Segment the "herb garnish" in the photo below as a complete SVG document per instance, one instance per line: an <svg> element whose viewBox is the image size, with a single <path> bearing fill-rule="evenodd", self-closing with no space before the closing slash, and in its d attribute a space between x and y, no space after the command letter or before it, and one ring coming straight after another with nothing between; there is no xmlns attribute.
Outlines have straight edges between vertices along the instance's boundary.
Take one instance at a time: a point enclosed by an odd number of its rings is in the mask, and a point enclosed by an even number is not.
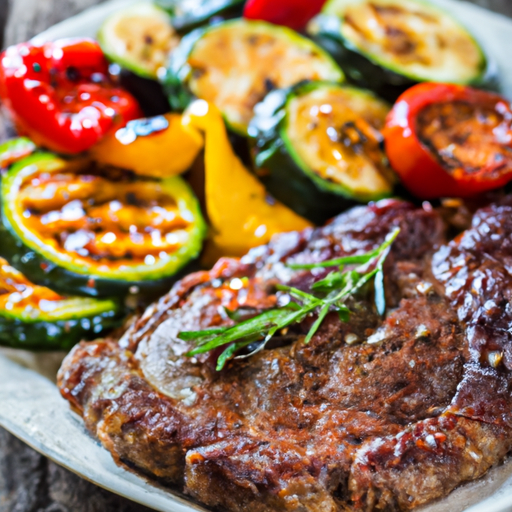
<svg viewBox="0 0 512 512"><path fill-rule="evenodd" d="M305 338L304 343L309 343L330 311L336 311L343 322L349 321L350 311L345 303L348 298L354 295L374 277L375 301L377 310L382 316L386 310L384 287L383 265L389 253L392 244L401 230L397 228L388 235L384 243L376 249L365 254L346 257L314 264L290 264L289 268L311 270L321 268L338 267L338 270L330 272L325 278L314 283L309 293L284 285L277 285L276 289L287 294L292 300L284 306L265 311L254 317L236 324L236 325L191 332L181 332L178 337L185 341L193 341L199 346L185 355L189 357L208 352L221 347L226 347L217 361L217 371L222 370L227 362L234 356L237 351L261 340L257 349L246 356L239 356L238 358L248 357L263 349L276 333L294 324L299 323L314 312L318 312L318 317ZM360 265L354 269L344 271L346 265Z"/></svg>

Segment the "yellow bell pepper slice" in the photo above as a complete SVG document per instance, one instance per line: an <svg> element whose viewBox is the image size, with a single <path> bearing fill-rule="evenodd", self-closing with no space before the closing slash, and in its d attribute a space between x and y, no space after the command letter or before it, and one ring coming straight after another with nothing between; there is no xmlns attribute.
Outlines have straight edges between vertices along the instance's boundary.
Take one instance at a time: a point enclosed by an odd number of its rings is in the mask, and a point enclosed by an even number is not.
<svg viewBox="0 0 512 512"><path fill-rule="evenodd" d="M90 150L92 158L100 163L114 166L133 171L137 175L159 178L166 178L178 175L189 169L203 147L203 136L193 128L182 123L182 116L178 114L168 114L146 119L141 119L129 122L126 126L107 136Z"/></svg>
<svg viewBox="0 0 512 512"><path fill-rule="evenodd" d="M203 100L197 100L188 108L183 117L183 125L202 131L205 136L205 185L206 207L211 227L211 234L205 250L204 261L213 264L219 257L226 256L239 257L245 254L252 248L269 242L273 235L283 232L301 230L312 225L308 221L295 213L281 203L270 198L263 185L242 163L232 149L221 113L216 107Z"/></svg>

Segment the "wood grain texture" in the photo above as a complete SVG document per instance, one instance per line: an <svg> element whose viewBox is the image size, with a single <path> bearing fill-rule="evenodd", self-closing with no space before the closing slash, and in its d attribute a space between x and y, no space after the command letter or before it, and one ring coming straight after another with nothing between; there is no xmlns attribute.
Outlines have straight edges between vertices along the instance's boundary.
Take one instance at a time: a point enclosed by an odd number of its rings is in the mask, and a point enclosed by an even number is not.
<svg viewBox="0 0 512 512"><path fill-rule="evenodd" d="M0 512L148 512L148 509L116 496L85 481L41 456L0 428ZM86 8L98 3L102 0L0 0L0 41L3 41L3 47L26 40L55 23L75 14ZM512 17L512 0L473 0L474 3ZM0 119L0 140L5 138L6 128Z"/></svg>

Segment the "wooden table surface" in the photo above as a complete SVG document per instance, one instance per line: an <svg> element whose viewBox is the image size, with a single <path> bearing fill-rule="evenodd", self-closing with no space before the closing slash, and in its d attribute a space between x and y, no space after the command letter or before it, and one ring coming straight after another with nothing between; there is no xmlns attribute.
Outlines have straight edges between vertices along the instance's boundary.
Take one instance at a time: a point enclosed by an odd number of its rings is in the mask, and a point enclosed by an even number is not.
<svg viewBox="0 0 512 512"><path fill-rule="evenodd" d="M85 481L47 460L0 428L0 512L147 512L147 508L135 504L101 489ZM0 41L3 41L3 47L26 40L55 23L73 15L90 6L100 3L102 0L0 0ZM512 17L512 0L472 0L472 2Z"/></svg>

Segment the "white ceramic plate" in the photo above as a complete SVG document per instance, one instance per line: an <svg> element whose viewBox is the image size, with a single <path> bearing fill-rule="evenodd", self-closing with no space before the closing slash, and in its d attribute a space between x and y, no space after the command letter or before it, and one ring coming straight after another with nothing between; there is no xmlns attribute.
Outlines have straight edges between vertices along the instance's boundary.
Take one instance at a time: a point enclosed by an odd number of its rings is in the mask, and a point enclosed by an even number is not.
<svg viewBox="0 0 512 512"><path fill-rule="evenodd" d="M10 350L0 350L0 425L52 460L104 488L162 512L190 512L204 509L192 503L179 494L157 486L115 465L108 452L87 434L80 418L70 411L67 403L60 396L53 380L63 354L39 355ZM458 19L468 26L482 43L499 68L502 78L503 93L512 100L512 21L472 5L452 0L435 0L438 4L455 14ZM512 459L501 466L489 472L485 478L461 487L444 500L424 508L420 512L505 512L512 511ZM81 14L56 25L35 38L39 41L50 40L65 37L87 36L94 37L103 19L117 9L133 3L138 0L115 0L87 10Z"/></svg>

